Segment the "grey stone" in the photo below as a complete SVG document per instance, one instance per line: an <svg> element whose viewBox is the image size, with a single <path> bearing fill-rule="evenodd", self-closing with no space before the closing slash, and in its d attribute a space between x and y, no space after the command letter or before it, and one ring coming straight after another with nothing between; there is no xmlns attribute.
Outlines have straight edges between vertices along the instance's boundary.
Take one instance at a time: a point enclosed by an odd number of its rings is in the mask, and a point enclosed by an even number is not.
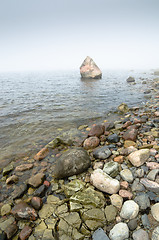
<svg viewBox="0 0 159 240"><path fill-rule="evenodd" d="M145 214L141 216L142 223L145 228L150 228L150 224L147 214Z"/></svg>
<svg viewBox="0 0 159 240"><path fill-rule="evenodd" d="M152 170L148 173L147 178L150 180L155 181L156 177L159 172L159 169L154 169Z"/></svg>
<svg viewBox="0 0 159 240"><path fill-rule="evenodd" d="M159 240L159 226L157 227L153 230L151 240Z"/></svg>
<svg viewBox="0 0 159 240"><path fill-rule="evenodd" d="M133 231L137 228L138 224L137 223L137 219L133 219L128 222L128 226L131 231Z"/></svg>
<svg viewBox="0 0 159 240"><path fill-rule="evenodd" d="M82 148L78 148L74 149L70 149L63 153L57 160L55 164L54 173L54 177L58 178L62 178L70 176L84 172L89 166L90 166L91 162L89 155L88 156L87 151Z"/></svg>
<svg viewBox="0 0 159 240"><path fill-rule="evenodd" d="M131 188L133 192L141 192L145 191L145 187L141 184L139 179L137 178L136 178L133 183L131 187Z"/></svg>
<svg viewBox="0 0 159 240"><path fill-rule="evenodd" d="M110 149L106 146L102 147L98 149L93 152L93 156L98 159L103 159L101 160L106 159L111 155L111 153Z"/></svg>
<svg viewBox="0 0 159 240"><path fill-rule="evenodd" d="M115 143L119 142L120 139L118 135L116 134L111 134L113 135L109 135L107 138L107 141L111 143Z"/></svg>
<svg viewBox="0 0 159 240"><path fill-rule="evenodd" d="M111 161L112 162L105 163L103 170L104 172L112 177L113 177L117 176L119 169L119 164L117 162Z"/></svg>
<svg viewBox="0 0 159 240"><path fill-rule="evenodd" d="M149 198L147 194L143 193L143 194L136 196L134 200L139 206L140 210L145 210L150 207L150 202Z"/></svg>
<svg viewBox="0 0 159 240"><path fill-rule="evenodd" d="M125 201L123 205L120 213L120 217L125 218L123 219L127 219L129 220L134 218L138 215L139 209L139 207L137 203L136 203L132 200L129 200Z"/></svg>
<svg viewBox="0 0 159 240"><path fill-rule="evenodd" d="M132 172L128 169L123 169L125 170L120 171L120 175L124 181L126 181L130 183L133 181L133 176Z"/></svg>
<svg viewBox="0 0 159 240"><path fill-rule="evenodd" d="M153 192L158 193L159 193L159 184L157 182L151 181L146 178L142 178L140 181L140 183L144 185L146 188L147 189Z"/></svg>
<svg viewBox="0 0 159 240"><path fill-rule="evenodd" d="M20 186L16 186L16 187L13 193L12 192L12 196L13 200L14 200L23 196L23 195L27 190L27 185L25 184L21 184Z"/></svg>
<svg viewBox="0 0 159 240"><path fill-rule="evenodd" d="M133 240L139 240L144 239L145 240L149 240L149 236L147 232L142 229L138 229L140 230L135 231L132 236L133 238Z"/></svg>
<svg viewBox="0 0 159 240"><path fill-rule="evenodd" d="M102 228L99 228L93 233L92 238L94 240L110 240Z"/></svg>
<svg viewBox="0 0 159 240"><path fill-rule="evenodd" d="M123 240L128 238L129 236L129 231L128 227L126 223L121 223L123 222L116 224L111 230L109 234L109 238L112 240Z"/></svg>

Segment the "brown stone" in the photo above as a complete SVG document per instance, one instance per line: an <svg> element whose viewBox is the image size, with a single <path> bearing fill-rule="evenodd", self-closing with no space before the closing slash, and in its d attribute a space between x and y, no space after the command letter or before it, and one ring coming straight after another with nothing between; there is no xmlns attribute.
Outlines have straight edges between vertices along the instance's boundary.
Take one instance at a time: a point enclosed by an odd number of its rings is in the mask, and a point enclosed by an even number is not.
<svg viewBox="0 0 159 240"><path fill-rule="evenodd" d="M26 203L22 201L21 202L14 206L14 207L11 211L11 212L17 219L30 220L36 220L37 216L37 214L34 208L31 207Z"/></svg>
<svg viewBox="0 0 159 240"><path fill-rule="evenodd" d="M7 177L6 184L10 184L18 182L19 178L17 177L19 176L14 175L10 176L8 179Z"/></svg>
<svg viewBox="0 0 159 240"><path fill-rule="evenodd" d="M41 160L45 158L49 153L49 149L45 147L41 149L34 157L35 160Z"/></svg>
<svg viewBox="0 0 159 240"><path fill-rule="evenodd" d="M20 233L19 236L21 240L25 240L28 239L28 238L32 232L32 228L29 226L25 226Z"/></svg>
<svg viewBox="0 0 159 240"><path fill-rule="evenodd" d="M20 172L28 170L32 168L33 168L34 165L32 164L22 164L24 165L17 166L15 169L15 171L20 171Z"/></svg>
<svg viewBox="0 0 159 240"><path fill-rule="evenodd" d="M129 127L131 128L129 129L125 132L124 132L123 136L124 140L128 140L135 141L137 137L138 131L135 127L134 129L134 125L133 127Z"/></svg>
<svg viewBox="0 0 159 240"><path fill-rule="evenodd" d="M121 163L119 164L123 163L124 159L124 156L120 156L122 155L115 157L114 160L116 162Z"/></svg>
<svg viewBox="0 0 159 240"><path fill-rule="evenodd" d="M86 78L99 79L102 77L102 73L101 71L95 63L92 58L91 58L87 56L83 63L82 64L80 68L80 73L82 78Z"/></svg>
<svg viewBox="0 0 159 240"><path fill-rule="evenodd" d="M159 163L155 162L147 162L146 165L149 169L153 170L154 169L158 169L159 167Z"/></svg>
<svg viewBox="0 0 159 240"><path fill-rule="evenodd" d="M102 125L94 125L91 129L89 133L88 134L89 137L96 136L96 137L100 137L104 132L105 131L105 127Z"/></svg>
<svg viewBox="0 0 159 240"><path fill-rule="evenodd" d="M34 208L37 210L38 210L42 207L43 203L41 198L39 197L33 197L31 200L31 204L33 207Z"/></svg>
<svg viewBox="0 0 159 240"><path fill-rule="evenodd" d="M127 121L127 122L123 124L122 128L124 129L130 126L131 125L132 125L131 121Z"/></svg>
<svg viewBox="0 0 159 240"><path fill-rule="evenodd" d="M7 239L12 239L12 238L16 233L18 230L18 226L14 223L10 225L5 231L6 235L7 235Z"/></svg>
<svg viewBox="0 0 159 240"><path fill-rule="evenodd" d="M132 199L133 195L132 193L126 190L121 190L120 189L119 194L122 198L130 199L128 200Z"/></svg>
<svg viewBox="0 0 159 240"><path fill-rule="evenodd" d="M33 176L28 180L28 184L31 186L36 188L37 187L41 185L42 184L45 177L45 174L43 173L39 173Z"/></svg>
<svg viewBox="0 0 159 240"><path fill-rule="evenodd" d="M98 137L94 136L95 137L90 137L85 140L83 144L83 146L86 150L95 148L99 145L100 141Z"/></svg>
<svg viewBox="0 0 159 240"><path fill-rule="evenodd" d="M128 189L129 183L127 181L123 181L121 182L120 183L120 187L124 189Z"/></svg>
<svg viewBox="0 0 159 240"><path fill-rule="evenodd" d="M130 140L126 140L124 143L124 147L126 148L132 146L136 147L136 143L135 142Z"/></svg>

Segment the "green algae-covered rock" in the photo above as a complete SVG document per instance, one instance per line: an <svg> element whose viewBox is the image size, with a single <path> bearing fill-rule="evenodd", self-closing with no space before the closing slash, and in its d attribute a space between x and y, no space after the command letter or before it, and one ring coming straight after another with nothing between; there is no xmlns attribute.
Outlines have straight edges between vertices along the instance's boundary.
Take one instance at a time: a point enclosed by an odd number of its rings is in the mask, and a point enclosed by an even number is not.
<svg viewBox="0 0 159 240"><path fill-rule="evenodd" d="M106 220L109 222L111 222L115 220L117 213L117 208L112 205L108 205L110 206L106 206L105 210Z"/></svg>
<svg viewBox="0 0 159 240"><path fill-rule="evenodd" d="M72 195L81 190L84 188L85 184L84 182L77 179L74 180L67 184L62 187L64 190L65 195L68 197L72 196Z"/></svg>
<svg viewBox="0 0 159 240"><path fill-rule="evenodd" d="M97 208L93 208L91 209L90 209L86 211L84 211L81 215L83 221L90 220L94 220L99 221L105 223L106 221L104 214L104 213L101 209Z"/></svg>

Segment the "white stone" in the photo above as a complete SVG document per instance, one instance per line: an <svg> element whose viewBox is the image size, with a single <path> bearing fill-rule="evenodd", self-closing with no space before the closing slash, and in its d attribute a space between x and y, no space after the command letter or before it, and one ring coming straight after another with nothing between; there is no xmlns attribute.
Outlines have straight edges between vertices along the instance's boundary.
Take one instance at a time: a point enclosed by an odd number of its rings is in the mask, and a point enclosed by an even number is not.
<svg viewBox="0 0 159 240"><path fill-rule="evenodd" d="M155 220L159 221L159 203L154 204L151 208L151 213Z"/></svg>
<svg viewBox="0 0 159 240"><path fill-rule="evenodd" d="M123 169L120 173L120 175L124 181L126 181L130 183L133 181L133 176L132 172L128 169Z"/></svg>
<svg viewBox="0 0 159 240"><path fill-rule="evenodd" d="M131 153L128 157L129 161L135 166L138 167L144 164L148 159L150 155L150 150L148 149L141 149L139 150L138 150L134 152Z"/></svg>
<svg viewBox="0 0 159 240"><path fill-rule="evenodd" d="M159 226L157 227L153 230L151 240L159 240Z"/></svg>
<svg viewBox="0 0 159 240"><path fill-rule="evenodd" d="M116 224L111 230L109 234L109 238L112 240L123 240L128 238L129 236L129 231L128 227L126 223L121 223L123 222Z"/></svg>
<svg viewBox="0 0 159 240"><path fill-rule="evenodd" d="M118 192L120 188L120 184L118 180L111 178L108 174L104 173L101 169L96 169L91 175L90 180L93 186L94 186L101 191L104 192L111 194L117 193Z"/></svg>
<svg viewBox="0 0 159 240"><path fill-rule="evenodd" d="M147 232L142 229L138 229L140 230L135 231L132 236L133 238L133 240L141 240L141 239L145 240L149 240L149 236Z"/></svg>
<svg viewBox="0 0 159 240"><path fill-rule="evenodd" d="M125 202L124 203L121 210L120 215L121 218L127 219L129 220L134 218L138 215L139 209L139 205L132 200L128 200Z"/></svg>

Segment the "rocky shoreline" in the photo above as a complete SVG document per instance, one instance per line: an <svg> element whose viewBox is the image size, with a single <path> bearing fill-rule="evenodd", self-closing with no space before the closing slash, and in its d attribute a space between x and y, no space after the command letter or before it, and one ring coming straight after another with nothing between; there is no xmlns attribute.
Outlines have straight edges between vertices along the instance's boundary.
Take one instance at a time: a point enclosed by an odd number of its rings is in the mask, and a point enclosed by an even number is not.
<svg viewBox="0 0 159 240"><path fill-rule="evenodd" d="M158 225L159 219L159 115L159 98L158 93L159 83L159 79L157 78L152 81L150 90L152 95L144 107L130 109L125 105L120 105L118 117L117 121L109 121L106 119L91 126L83 125L62 134L54 139L38 152L34 157L30 157L11 163L1 170L0 191L0 206L1 210L0 227L0 239L19 239L23 240L27 239L32 240L36 239L49 240L53 239L66 240L90 239L97 240L127 240L150 239L154 240L159 239L159 229Z"/></svg>

